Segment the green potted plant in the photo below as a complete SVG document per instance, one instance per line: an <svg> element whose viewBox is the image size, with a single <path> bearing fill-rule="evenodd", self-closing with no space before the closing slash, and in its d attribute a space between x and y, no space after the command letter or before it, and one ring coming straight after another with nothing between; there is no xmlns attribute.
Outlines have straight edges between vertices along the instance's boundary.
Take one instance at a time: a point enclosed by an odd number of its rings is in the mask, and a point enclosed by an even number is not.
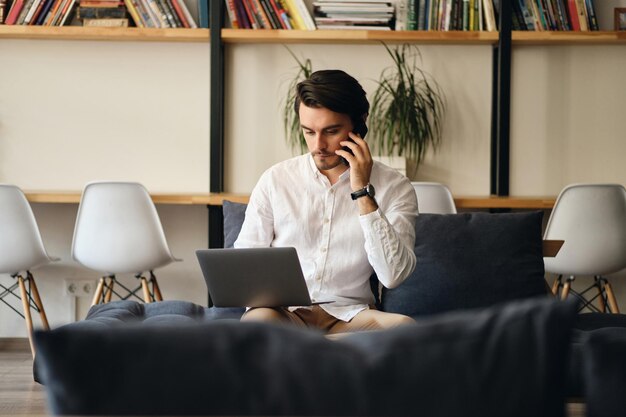
<svg viewBox="0 0 626 417"><path fill-rule="evenodd" d="M294 111L294 105L296 97L296 85L301 81L309 78L312 72L312 65L310 59L306 59L302 61L287 47L286 48L298 64L298 71L289 84L286 96L282 107L284 132L287 142L293 151L299 151L303 153L307 151L307 145L298 120Z"/></svg>
<svg viewBox="0 0 626 417"><path fill-rule="evenodd" d="M393 66L387 68L382 72L372 99L369 118L370 135L368 142L375 154L390 156L402 156L415 162L415 172L429 148L436 150L441 142L442 126L445 109L445 97L438 83L418 66L418 58L421 63L421 55L417 46L404 44L391 48L383 44L393 61Z"/></svg>

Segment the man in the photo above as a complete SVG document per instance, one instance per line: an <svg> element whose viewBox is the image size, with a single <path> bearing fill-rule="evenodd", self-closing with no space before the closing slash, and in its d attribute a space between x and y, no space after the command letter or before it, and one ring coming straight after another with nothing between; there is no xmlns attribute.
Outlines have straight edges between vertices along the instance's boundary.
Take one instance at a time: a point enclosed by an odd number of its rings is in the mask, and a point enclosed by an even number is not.
<svg viewBox="0 0 626 417"><path fill-rule="evenodd" d="M368 145L363 139L367 131L365 124L369 109L365 91L353 77L338 69L314 72L310 78L298 84L295 107L310 153L284 161L268 169L262 176L252 193L241 232L235 244L236 248L279 246L296 248L312 300L331 300L335 302L312 307L256 308L248 310L242 320L291 322L300 326L315 327L330 333L387 328L413 322L405 316L377 311L372 307L374 299L368 279L375 270L380 282L388 288L397 287L414 269L416 260L413 249L415 239L414 226L418 210L415 192L409 180L391 168L372 160Z"/></svg>

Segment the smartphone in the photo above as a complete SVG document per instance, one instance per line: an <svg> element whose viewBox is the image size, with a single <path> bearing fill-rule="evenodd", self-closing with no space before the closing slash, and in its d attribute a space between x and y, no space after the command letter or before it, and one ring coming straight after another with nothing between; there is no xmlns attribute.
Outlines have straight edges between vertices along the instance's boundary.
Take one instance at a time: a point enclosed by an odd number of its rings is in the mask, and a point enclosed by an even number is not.
<svg viewBox="0 0 626 417"><path fill-rule="evenodd" d="M362 138L364 138L368 131L368 129L365 123L365 122L362 121L356 125L353 132L358 135ZM342 150L346 151L353 155L353 154L352 150L348 147L343 145ZM341 157L341 160L344 165L349 166L349 163L345 158ZM348 137L346 140L355 143L353 142L355 141Z"/></svg>

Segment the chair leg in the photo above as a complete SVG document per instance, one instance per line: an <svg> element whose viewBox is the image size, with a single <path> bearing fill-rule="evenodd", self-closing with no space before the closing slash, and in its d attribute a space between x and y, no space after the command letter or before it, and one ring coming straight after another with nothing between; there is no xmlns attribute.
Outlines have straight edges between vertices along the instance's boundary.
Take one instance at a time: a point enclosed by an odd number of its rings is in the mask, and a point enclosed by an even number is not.
<svg viewBox="0 0 626 417"><path fill-rule="evenodd" d="M141 276L141 283L144 295L144 301L145 303L149 303L153 301L152 297L149 290L147 279L143 276Z"/></svg>
<svg viewBox="0 0 626 417"><path fill-rule="evenodd" d="M104 301L105 303L109 303L110 302L112 298L114 285L115 283L115 279L112 277L110 277L107 287L107 289L106 293L104 297Z"/></svg>
<svg viewBox="0 0 626 417"><path fill-rule="evenodd" d="M568 278L563 286L561 294L561 300L563 300L567 299L568 296L571 288L571 284L574 279L574 277L572 276Z"/></svg>
<svg viewBox="0 0 626 417"><path fill-rule="evenodd" d="M559 289L562 285L562 275L558 275L558 276L554 281L551 290L552 294L556 297L558 295L558 291Z"/></svg>
<svg viewBox="0 0 626 417"><path fill-rule="evenodd" d="M598 299L598 303L599 307L598 310L603 313L606 313L606 298L604 286L602 277L598 276L594 276L594 282L593 287L597 290L597 294L596 298Z"/></svg>
<svg viewBox="0 0 626 417"><path fill-rule="evenodd" d="M31 290L32 288L33 299L37 308L39 312L43 327L45 330L49 330L50 328L44 308L34 277L32 274L28 273L28 278L30 282Z"/></svg>
<svg viewBox="0 0 626 417"><path fill-rule="evenodd" d="M156 277L152 271L151 270L150 282L152 285L152 292L155 300L158 301L163 301L162 293L161 292Z"/></svg>
<svg viewBox="0 0 626 417"><path fill-rule="evenodd" d="M99 304L101 300L104 286L105 282L105 277L103 277L99 280L92 302L92 306Z"/></svg>
<svg viewBox="0 0 626 417"><path fill-rule="evenodd" d="M32 318L30 310L30 305L29 296L24 282L24 278L20 275L17 277L19 285L24 312L25 320L27 328L29 341L30 346L33 357L35 357L35 350L33 340L32 338L33 328Z"/></svg>
<svg viewBox="0 0 626 417"><path fill-rule="evenodd" d="M609 309L611 313L615 314L619 314L619 309L617 301L615 296L612 290L612 288L609 282L605 280L605 289L609 306Z"/></svg>

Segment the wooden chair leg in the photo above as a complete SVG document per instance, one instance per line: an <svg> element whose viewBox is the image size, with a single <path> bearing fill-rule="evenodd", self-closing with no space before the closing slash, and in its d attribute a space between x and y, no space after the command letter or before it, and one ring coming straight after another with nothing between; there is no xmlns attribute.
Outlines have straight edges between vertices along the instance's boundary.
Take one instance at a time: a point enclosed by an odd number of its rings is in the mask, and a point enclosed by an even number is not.
<svg viewBox="0 0 626 417"><path fill-rule="evenodd" d="M571 286L571 280L569 279L568 278L563 286L561 294L561 300L563 300L567 299Z"/></svg>
<svg viewBox="0 0 626 417"><path fill-rule="evenodd" d="M39 312L43 327L45 330L49 330L50 328L44 308L34 277L30 274L29 278L33 296L34 301L39 311Z"/></svg>
<svg viewBox="0 0 626 417"><path fill-rule="evenodd" d="M104 286L105 282L105 277L102 277L99 281L92 302L92 306L99 304L101 300Z"/></svg>
<svg viewBox="0 0 626 417"><path fill-rule="evenodd" d="M29 296L27 292L23 277L20 275L17 277L20 290L22 303L23 305L25 320L27 328L30 347L34 359L35 355L35 351L34 344L32 339L33 327L32 318L30 308Z"/></svg>
<svg viewBox="0 0 626 417"><path fill-rule="evenodd" d="M144 295L144 301L145 303L149 303L153 301L151 296L150 293L147 280L143 275L140 279L141 279L141 283Z"/></svg>
<svg viewBox="0 0 626 417"><path fill-rule="evenodd" d="M111 301L113 293L114 283L115 285L115 280L114 278L110 278L107 286L107 290L105 295L104 298L105 303L109 303Z"/></svg>
<svg viewBox="0 0 626 417"><path fill-rule="evenodd" d="M556 297L558 294L559 287L562 285L562 275L559 275L554 281L551 290L552 294Z"/></svg>
<svg viewBox="0 0 626 417"><path fill-rule="evenodd" d="M610 312L614 314L619 314L619 309L616 298L612 290L612 288L609 282L607 281L606 280L604 285L607 296Z"/></svg>
<svg viewBox="0 0 626 417"><path fill-rule="evenodd" d="M161 293L156 277L153 276L151 279L153 293L156 300L157 301L163 301L162 293Z"/></svg>

